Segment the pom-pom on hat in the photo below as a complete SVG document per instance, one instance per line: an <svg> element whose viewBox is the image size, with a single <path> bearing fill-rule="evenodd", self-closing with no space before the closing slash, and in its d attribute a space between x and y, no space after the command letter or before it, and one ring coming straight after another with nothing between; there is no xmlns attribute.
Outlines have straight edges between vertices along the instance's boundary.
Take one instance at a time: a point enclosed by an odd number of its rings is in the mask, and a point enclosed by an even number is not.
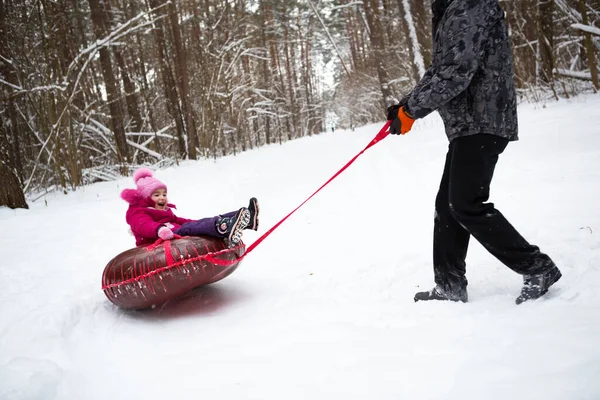
<svg viewBox="0 0 600 400"><path fill-rule="evenodd" d="M137 186L137 190L141 197L144 198L150 197L154 191L162 188L166 190L168 188L164 183L153 177L153 172L149 169L145 168L141 168L134 172L133 179Z"/></svg>

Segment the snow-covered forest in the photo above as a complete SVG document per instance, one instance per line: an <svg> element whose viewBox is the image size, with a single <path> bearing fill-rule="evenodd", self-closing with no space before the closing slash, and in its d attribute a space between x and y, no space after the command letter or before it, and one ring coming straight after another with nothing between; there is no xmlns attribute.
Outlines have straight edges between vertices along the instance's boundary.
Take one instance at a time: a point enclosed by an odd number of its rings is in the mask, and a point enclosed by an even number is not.
<svg viewBox="0 0 600 400"><path fill-rule="evenodd" d="M179 0L0 0L0 181L0 206L22 207L51 191L68 191L92 182L113 180L144 163L163 168L185 159L214 158L322 132L334 127L349 128L383 120L385 107L400 97L420 78L431 57L430 1L414 0ZM548 102L598 90L598 55L600 51L600 0L503 0L512 40L517 85L522 99L538 102Z"/></svg>
<svg viewBox="0 0 600 400"><path fill-rule="evenodd" d="M435 197L448 148L441 119L436 112L417 122L409 135L388 137L369 150L265 239L228 278L196 289L157 308L143 311L125 311L108 300L101 288L104 268L112 258L135 244L124 218L127 204L118 196L122 189L135 186L131 177L88 185L65 196L56 191L31 204L29 210L0 208L0 260L0 400L368 400L600 400L600 214L597 209L600 192L600 95L592 94L540 105L523 103L518 109L522 137L501 155L495 173L491 199L525 237L553 257L564 276L540 300L514 305L524 280L486 251L475 239L470 242L467 260L469 303L413 302L414 293L433 286L431 254ZM255 195L261 204L260 231L245 230L244 243L253 244L371 140L383 123L379 122L350 130L338 130L211 160L185 161L178 166L156 170L156 177L167 184L178 215L194 218L239 207Z"/></svg>

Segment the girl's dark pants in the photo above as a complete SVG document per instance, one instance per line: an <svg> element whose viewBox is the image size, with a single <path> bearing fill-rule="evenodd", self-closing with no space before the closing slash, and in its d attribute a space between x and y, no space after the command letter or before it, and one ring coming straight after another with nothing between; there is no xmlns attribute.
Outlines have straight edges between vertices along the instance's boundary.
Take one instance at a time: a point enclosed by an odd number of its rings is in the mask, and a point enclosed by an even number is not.
<svg viewBox="0 0 600 400"><path fill-rule="evenodd" d="M224 235L218 233L216 228L218 220L223 217L231 217L235 215L237 211L233 211L225 214L209 218L205 218L185 223L178 229L173 233L183 236L202 236L223 237Z"/></svg>
<svg viewBox="0 0 600 400"><path fill-rule="evenodd" d="M433 255L435 282L447 291L456 292L466 290L467 284L465 262L469 241L471 235L476 239L493 255L512 270L523 275L537 274L547 271L554 265L551 259L537 247L528 243L495 207L493 203L486 203L489 197L490 185L498 158L508 144L508 139L491 135L479 134L470 136L456 138L450 142L443 173L435 204Z"/></svg>

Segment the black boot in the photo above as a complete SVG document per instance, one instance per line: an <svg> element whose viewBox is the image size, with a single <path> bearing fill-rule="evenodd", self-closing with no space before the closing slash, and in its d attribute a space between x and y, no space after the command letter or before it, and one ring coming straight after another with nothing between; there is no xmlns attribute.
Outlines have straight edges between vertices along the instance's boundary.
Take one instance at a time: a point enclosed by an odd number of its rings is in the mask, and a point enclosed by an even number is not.
<svg viewBox="0 0 600 400"><path fill-rule="evenodd" d="M216 228L217 232L229 241L229 245L232 246L236 245L241 239L243 231L250 221L250 211L246 208L241 208L238 212L231 217L219 217L216 222Z"/></svg>
<svg viewBox="0 0 600 400"><path fill-rule="evenodd" d="M414 301L442 300L453 301L457 302L460 301L464 303L468 302L468 294L466 289L462 289L451 291L447 291L443 289L438 285L431 290L421 292L417 292L414 297Z"/></svg>
<svg viewBox="0 0 600 400"><path fill-rule="evenodd" d="M249 202L248 208L250 215L250 219L246 229L258 230L259 218L258 220L259 212L259 206L256 198L251 198Z"/></svg>
<svg viewBox="0 0 600 400"><path fill-rule="evenodd" d="M536 299L544 295L552 285L560 279L562 275L559 269L554 264L553 267L548 271L544 273L533 275L523 275L524 284L521 293L516 299L516 304L520 304L526 301Z"/></svg>

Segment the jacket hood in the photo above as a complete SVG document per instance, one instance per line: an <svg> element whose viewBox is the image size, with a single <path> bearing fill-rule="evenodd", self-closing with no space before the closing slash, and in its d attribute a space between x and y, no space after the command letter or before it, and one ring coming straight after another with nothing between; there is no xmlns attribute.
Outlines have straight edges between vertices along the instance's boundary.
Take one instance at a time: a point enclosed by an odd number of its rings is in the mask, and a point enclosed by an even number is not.
<svg viewBox="0 0 600 400"><path fill-rule="evenodd" d="M498 0L432 0L431 6L432 12L432 28L434 35L437 30L439 24L444 14L450 7L466 10L468 12L478 6L486 10L485 17L485 22L490 25L498 21L504 14L502 9L499 4Z"/></svg>
<svg viewBox="0 0 600 400"><path fill-rule="evenodd" d="M150 197L143 197L137 189L124 189L121 193L121 198L131 205L134 206L154 206L154 203Z"/></svg>
<svg viewBox="0 0 600 400"><path fill-rule="evenodd" d="M444 12L447 8L454 0L433 0L431 6L433 18L441 18Z"/></svg>
<svg viewBox="0 0 600 400"><path fill-rule="evenodd" d="M138 190L134 189L124 189L121 193L121 198L132 206L137 207L154 207L154 201L149 197L142 197ZM176 209L175 205L171 203L166 204L169 208Z"/></svg>
<svg viewBox="0 0 600 400"><path fill-rule="evenodd" d="M436 33L439 23L443 17L444 13L448 7L454 0L433 0L431 4L432 16L432 31L435 36L435 32Z"/></svg>

